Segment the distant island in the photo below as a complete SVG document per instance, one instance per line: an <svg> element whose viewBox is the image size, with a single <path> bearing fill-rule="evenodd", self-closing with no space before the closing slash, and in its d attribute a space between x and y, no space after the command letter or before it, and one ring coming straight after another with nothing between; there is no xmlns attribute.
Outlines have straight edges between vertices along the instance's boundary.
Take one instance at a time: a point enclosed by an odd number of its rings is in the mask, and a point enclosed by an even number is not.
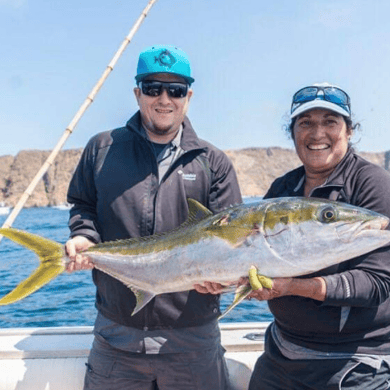
<svg viewBox="0 0 390 390"><path fill-rule="evenodd" d="M276 147L266 148L249 148L233 150L224 150L232 161L237 173L243 196L258 196L264 194L273 180L284 173L298 166L300 162L294 150ZM13 208L19 199L49 155L50 151L25 150L20 152L15 156L0 156L0 202ZM66 203L66 194L69 182L81 155L82 149L61 150L50 170L44 176L27 202L25 207L41 207L62 205ZM381 166L390 171L390 151L377 153L363 152L358 153L368 160Z"/></svg>

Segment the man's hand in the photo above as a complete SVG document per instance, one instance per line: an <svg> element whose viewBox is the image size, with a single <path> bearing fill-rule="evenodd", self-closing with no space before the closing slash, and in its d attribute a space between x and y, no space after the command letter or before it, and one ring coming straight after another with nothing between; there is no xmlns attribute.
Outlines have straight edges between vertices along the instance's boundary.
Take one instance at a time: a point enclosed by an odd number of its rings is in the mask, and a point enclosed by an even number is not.
<svg viewBox="0 0 390 390"><path fill-rule="evenodd" d="M66 270L69 272L71 272L79 270L92 269L94 266L89 257L85 255L79 254L80 252L84 251L89 248L95 244L89 240L85 237L81 236L76 236L66 242L65 247L65 251L67 255L71 261L68 264Z"/></svg>
<svg viewBox="0 0 390 390"><path fill-rule="evenodd" d="M232 285L236 285L237 283L236 282L232 282L225 285L223 285L219 283L213 282L208 282L206 281L202 284L194 284L194 289L199 293L208 294L213 294L217 295L222 293L226 287Z"/></svg>

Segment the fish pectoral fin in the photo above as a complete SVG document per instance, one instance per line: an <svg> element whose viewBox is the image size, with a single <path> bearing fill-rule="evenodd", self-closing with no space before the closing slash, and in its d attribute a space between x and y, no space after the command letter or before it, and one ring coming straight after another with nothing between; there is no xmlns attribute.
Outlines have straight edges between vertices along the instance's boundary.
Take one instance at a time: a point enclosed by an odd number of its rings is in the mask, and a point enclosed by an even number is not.
<svg viewBox="0 0 390 390"><path fill-rule="evenodd" d="M267 277L263 275L259 275L256 267L252 266L249 271L249 285L242 285L237 288L234 299L232 303L218 318L218 321L225 316L234 308L246 298L248 297L253 290L257 290L261 288L266 288L271 289L273 285L272 279ZM228 286L223 292L230 292L232 286Z"/></svg>
<svg viewBox="0 0 390 390"><path fill-rule="evenodd" d="M245 227L239 226L232 224L228 225L213 225L206 228L206 230L209 234L220 238L226 241L235 246L238 246L244 243L247 237L252 233L252 229Z"/></svg>
<svg viewBox="0 0 390 390"><path fill-rule="evenodd" d="M136 287L131 287L132 292L133 292L136 297L136 305L131 315L135 314L148 304L155 296L155 294L148 291L143 290L135 288Z"/></svg>
<svg viewBox="0 0 390 390"><path fill-rule="evenodd" d="M218 317L218 321L219 320L225 316L234 308L240 303L251 293L252 289L250 285L240 285L236 290L235 296L233 301L231 305Z"/></svg>
<svg viewBox="0 0 390 390"><path fill-rule="evenodd" d="M249 281L250 285L253 290L256 290L264 288L271 289L273 285L273 283L272 279L267 277L263 275L258 274L258 269L254 266L252 266L249 271Z"/></svg>

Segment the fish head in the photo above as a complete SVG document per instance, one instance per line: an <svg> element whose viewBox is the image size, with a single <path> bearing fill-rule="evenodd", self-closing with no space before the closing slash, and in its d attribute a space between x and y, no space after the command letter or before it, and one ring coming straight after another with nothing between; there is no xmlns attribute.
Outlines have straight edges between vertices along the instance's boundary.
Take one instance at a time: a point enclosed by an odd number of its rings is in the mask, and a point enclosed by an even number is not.
<svg viewBox="0 0 390 390"><path fill-rule="evenodd" d="M390 231L385 230L389 223L389 218L373 211L344 203L312 198L297 198L286 198L268 199L263 207L263 222L261 226L261 231L268 247L281 262L280 264L289 264L296 267L296 275L291 275L291 269L286 276L294 276L311 273L327 267L372 251L390 242Z"/></svg>

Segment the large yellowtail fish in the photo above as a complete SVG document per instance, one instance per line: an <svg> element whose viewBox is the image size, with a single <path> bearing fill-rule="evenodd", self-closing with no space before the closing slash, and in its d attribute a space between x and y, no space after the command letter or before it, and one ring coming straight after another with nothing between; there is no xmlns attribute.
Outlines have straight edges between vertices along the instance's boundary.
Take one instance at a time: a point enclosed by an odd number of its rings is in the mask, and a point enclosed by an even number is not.
<svg viewBox="0 0 390 390"><path fill-rule="evenodd" d="M209 281L228 283L247 275L251 266L255 266L260 274L269 277L292 277L308 274L369 252L390 242L390 231L384 230L389 223L389 218L368 210L342 203L310 198L276 198L249 204L243 204L229 208L218 214L214 215L198 202L190 199L188 220L178 228L167 233L141 238L113 241L96 245L83 252L91 258L96 268L119 280L131 289L137 297L136 313L158 294L190 290L194 284ZM11 229L0 229L1 234L32 250L39 256L40 265L33 274L0 300L0 305L10 304L28 296L65 270L68 259L61 244L26 232Z"/></svg>

